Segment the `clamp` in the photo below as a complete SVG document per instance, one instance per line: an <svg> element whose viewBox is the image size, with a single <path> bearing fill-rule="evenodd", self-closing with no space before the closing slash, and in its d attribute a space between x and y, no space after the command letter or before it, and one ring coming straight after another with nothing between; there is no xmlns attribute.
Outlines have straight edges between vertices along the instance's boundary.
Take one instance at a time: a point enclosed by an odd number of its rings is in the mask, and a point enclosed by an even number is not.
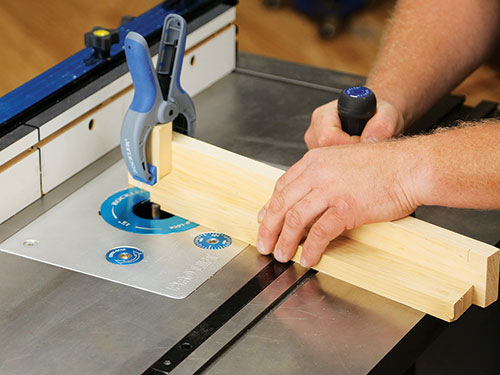
<svg viewBox="0 0 500 375"><path fill-rule="evenodd" d="M149 133L156 124L174 122L174 129L192 137L195 129L196 113L192 99L182 88L180 84L180 76L184 54L187 30L187 22L178 14L169 14L165 19L159 49L157 67L155 72L147 43L143 36L135 32L129 32L125 38L124 45L127 62L135 90L133 100L124 117L121 132L121 151L128 169L134 179L152 185L157 182L156 168L147 163L145 146Z"/></svg>

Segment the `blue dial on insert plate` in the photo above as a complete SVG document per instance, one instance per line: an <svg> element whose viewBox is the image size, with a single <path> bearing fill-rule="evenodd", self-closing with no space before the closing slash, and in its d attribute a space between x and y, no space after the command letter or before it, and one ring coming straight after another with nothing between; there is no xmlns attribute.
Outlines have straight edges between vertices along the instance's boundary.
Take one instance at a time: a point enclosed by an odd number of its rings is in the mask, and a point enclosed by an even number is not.
<svg viewBox="0 0 500 375"><path fill-rule="evenodd" d="M144 256L142 251L134 247L126 246L120 246L122 247L117 247L110 250L106 255L106 259L111 263L119 265L125 265L134 264L139 262L143 260Z"/></svg>
<svg viewBox="0 0 500 375"><path fill-rule="evenodd" d="M220 250L227 247L231 245L232 241L231 237L228 236L222 233L212 232L207 233L203 233L195 237L194 241L195 245L203 249L210 250Z"/></svg>

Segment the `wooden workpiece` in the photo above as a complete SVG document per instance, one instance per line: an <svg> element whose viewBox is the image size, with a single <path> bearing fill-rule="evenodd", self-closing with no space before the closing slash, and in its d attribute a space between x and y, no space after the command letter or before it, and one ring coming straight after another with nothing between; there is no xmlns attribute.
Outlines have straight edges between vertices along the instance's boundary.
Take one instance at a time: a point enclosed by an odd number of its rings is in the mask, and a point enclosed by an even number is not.
<svg viewBox="0 0 500 375"><path fill-rule="evenodd" d="M500 252L492 246L408 216L397 221L367 225L346 232L331 243L314 269L447 321L456 320L471 304L486 307L497 299L498 291ZM238 239L255 245L258 227L257 214L270 197L276 181L284 171L268 165L174 132L170 142L170 127L162 127L153 132L151 141L158 148L152 154L162 155L163 160L149 159L155 163L164 163L162 170L171 170L155 186L149 186L129 178L130 183L149 191L153 202L160 204L162 209ZM300 259L300 246L294 259Z"/></svg>

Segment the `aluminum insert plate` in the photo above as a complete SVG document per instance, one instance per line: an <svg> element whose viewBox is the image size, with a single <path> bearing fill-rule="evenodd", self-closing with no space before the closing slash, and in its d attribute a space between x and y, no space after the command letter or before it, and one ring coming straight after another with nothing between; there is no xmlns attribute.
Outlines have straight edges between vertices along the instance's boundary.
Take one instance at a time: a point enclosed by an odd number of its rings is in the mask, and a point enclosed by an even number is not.
<svg viewBox="0 0 500 375"><path fill-rule="evenodd" d="M127 173L124 163L120 161L8 239L0 244L0 250L60 267L112 281L173 298L185 298L211 277L241 251L245 248L247 244L177 217L168 218L163 222L173 229L170 234L143 234L148 232L143 220L122 209L121 213L135 219L127 221L120 217L121 200L124 195L138 197L136 190L127 189ZM110 215L111 221L116 215L118 224L110 224L98 213L107 206L102 203L107 202L109 207L113 208ZM140 230L127 230L131 225L136 225ZM160 225L162 231L166 225ZM159 230L156 226L153 231Z"/></svg>

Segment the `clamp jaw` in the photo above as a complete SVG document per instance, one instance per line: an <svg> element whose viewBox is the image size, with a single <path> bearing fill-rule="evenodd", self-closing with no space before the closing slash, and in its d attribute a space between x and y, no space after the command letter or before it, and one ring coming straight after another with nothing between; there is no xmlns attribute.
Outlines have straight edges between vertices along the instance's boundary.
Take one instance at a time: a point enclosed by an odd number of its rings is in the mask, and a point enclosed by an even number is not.
<svg viewBox="0 0 500 375"><path fill-rule="evenodd" d="M129 32L126 37L124 44L125 52L135 91L133 100L124 118L121 131L121 151L128 169L134 179L152 185L157 182L155 167L147 164L145 147L148 136L152 128L159 123L174 122L174 129L190 136L194 134L196 118L196 113L192 99L180 86L180 76L185 47L187 28L186 22L180 15L170 14L165 19L159 48L157 68L155 72L146 40L139 33Z"/></svg>

